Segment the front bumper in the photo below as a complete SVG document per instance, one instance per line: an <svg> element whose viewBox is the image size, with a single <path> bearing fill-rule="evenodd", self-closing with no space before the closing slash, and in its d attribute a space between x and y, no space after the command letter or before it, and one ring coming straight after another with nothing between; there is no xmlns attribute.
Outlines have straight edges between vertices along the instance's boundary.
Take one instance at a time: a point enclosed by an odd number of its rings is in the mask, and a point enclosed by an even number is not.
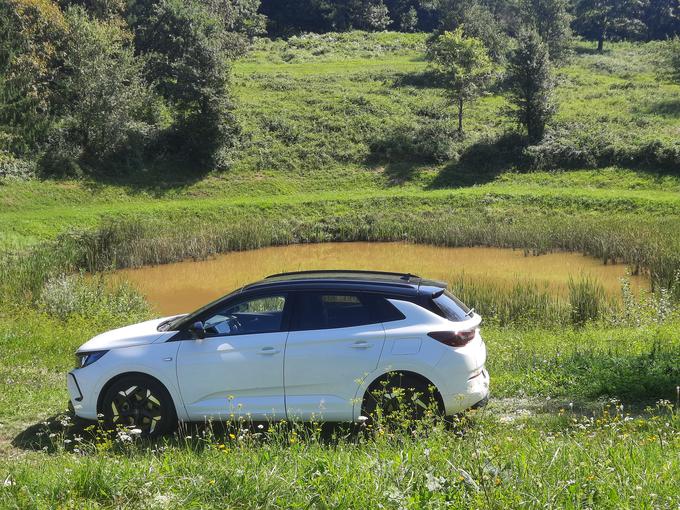
<svg viewBox="0 0 680 510"><path fill-rule="evenodd" d="M96 413L89 412L86 408L87 403L81 389L77 376L76 371L71 371L66 376L67 387L70 399L69 406L77 416L90 419L96 419Z"/></svg>

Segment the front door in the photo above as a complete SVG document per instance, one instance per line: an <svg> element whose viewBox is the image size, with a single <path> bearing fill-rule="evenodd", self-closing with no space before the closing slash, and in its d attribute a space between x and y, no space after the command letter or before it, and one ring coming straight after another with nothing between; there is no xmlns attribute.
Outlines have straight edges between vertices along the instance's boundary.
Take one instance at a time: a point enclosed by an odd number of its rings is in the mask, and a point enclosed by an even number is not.
<svg viewBox="0 0 680 510"><path fill-rule="evenodd" d="M182 340L177 357L177 377L185 407L191 420L224 419L242 416L256 420L281 419L285 418L285 406L283 382L284 352L287 334L284 318L287 300L285 295L268 295L246 298L227 304L223 309L212 312L204 319L206 338Z"/></svg>
<svg viewBox="0 0 680 510"><path fill-rule="evenodd" d="M385 338L384 328L372 305L372 297L357 294L306 292L296 296L293 321L286 347L285 380L287 416L291 419L341 421L353 420L353 403L360 380L377 368Z"/></svg>

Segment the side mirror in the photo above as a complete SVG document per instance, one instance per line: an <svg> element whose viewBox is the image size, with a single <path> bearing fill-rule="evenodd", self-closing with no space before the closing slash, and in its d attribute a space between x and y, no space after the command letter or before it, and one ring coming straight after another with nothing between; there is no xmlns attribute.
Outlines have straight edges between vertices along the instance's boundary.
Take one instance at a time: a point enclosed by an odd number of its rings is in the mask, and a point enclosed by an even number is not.
<svg viewBox="0 0 680 510"><path fill-rule="evenodd" d="M188 329L189 332L193 338L197 340L205 338L206 334L203 322L197 321L192 324Z"/></svg>

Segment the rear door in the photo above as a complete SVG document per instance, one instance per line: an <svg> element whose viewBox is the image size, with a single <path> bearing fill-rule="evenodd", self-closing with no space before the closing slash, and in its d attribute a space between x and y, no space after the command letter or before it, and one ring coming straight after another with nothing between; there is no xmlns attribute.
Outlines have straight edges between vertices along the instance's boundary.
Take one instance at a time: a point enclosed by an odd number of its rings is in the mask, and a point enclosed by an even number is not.
<svg viewBox="0 0 680 510"><path fill-rule="evenodd" d="M376 303L382 297L365 294L329 291L325 292L305 292L295 293L291 328L286 345L284 374L287 416L291 419L321 419L329 421L345 421L353 419L353 401L361 379L376 369L385 340L385 333Z"/></svg>

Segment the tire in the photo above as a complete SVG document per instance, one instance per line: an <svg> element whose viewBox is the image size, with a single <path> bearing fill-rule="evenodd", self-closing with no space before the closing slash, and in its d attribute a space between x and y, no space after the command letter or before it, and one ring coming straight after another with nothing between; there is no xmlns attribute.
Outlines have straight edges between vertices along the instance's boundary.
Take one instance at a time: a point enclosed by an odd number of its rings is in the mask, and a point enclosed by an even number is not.
<svg viewBox="0 0 680 510"><path fill-rule="evenodd" d="M362 404L362 413L371 423L380 417L389 421L405 419L411 421L419 420L425 417L433 411L436 416L444 416L443 404L436 389L421 379L399 373L393 373L372 383L365 393Z"/></svg>
<svg viewBox="0 0 680 510"><path fill-rule="evenodd" d="M115 381L107 390L102 400L102 410L104 425L107 430L115 430L119 428L140 429L143 437L156 437L172 431L177 426L177 417L172 399L166 388L158 381L152 378L141 375L129 375Z"/></svg>

